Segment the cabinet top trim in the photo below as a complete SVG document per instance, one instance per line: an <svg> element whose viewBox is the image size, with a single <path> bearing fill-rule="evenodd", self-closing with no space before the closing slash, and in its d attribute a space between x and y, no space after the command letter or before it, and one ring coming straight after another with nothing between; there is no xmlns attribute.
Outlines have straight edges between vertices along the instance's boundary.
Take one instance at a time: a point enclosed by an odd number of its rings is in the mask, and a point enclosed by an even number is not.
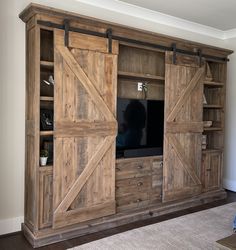
<svg viewBox="0 0 236 250"><path fill-rule="evenodd" d="M18 15L24 22L28 22L33 16L36 16L36 21L41 20L57 22L59 24L63 24L64 19L66 18L71 20L73 24L75 24L79 27L90 26L92 30L101 32L107 30L107 28L112 28L114 35L126 37L163 45L164 46L171 47L174 42L179 49L196 52L197 48L201 50L203 54L224 58L234 52L231 50L225 49L203 44L190 41L178 38L168 36L138 29L101 20L94 18L85 16L71 12L65 11L58 9L33 3L31 3Z"/></svg>

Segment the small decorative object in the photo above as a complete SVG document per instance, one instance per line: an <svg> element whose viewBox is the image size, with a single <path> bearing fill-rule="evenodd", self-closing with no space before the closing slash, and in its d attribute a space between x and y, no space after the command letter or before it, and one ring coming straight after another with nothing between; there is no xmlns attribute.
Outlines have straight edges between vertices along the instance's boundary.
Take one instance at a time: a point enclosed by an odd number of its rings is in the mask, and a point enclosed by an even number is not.
<svg viewBox="0 0 236 250"><path fill-rule="evenodd" d="M40 112L40 129L43 131L49 130L53 130L53 111L49 109L41 109Z"/></svg>
<svg viewBox="0 0 236 250"><path fill-rule="evenodd" d="M208 63L206 63L206 75L205 80L208 81L212 81L213 79L210 67Z"/></svg>
<svg viewBox="0 0 236 250"><path fill-rule="evenodd" d="M48 155L48 151L44 149L40 151L40 164L41 166L45 166L47 163Z"/></svg>
<svg viewBox="0 0 236 250"><path fill-rule="evenodd" d="M203 125L206 129L207 128L212 126L212 121L203 121Z"/></svg>
<svg viewBox="0 0 236 250"><path fill-rule="evenodd" d="M142 90L144 94L144 99L148 98L147 97L148 85L148 80L147 82L143 82L142 85Z"/></svg>
<svg viewBox="0 0 236 250"><path fill-rule="evenodd" d="M42 81L48 85L54 85L54 80L53 75L49 75L49 76L48 80L44 80Z"/></svg>
<svg viewBox="0 0 236 250"><path fill-rule="evenodd" d="M53 142L52 138L51 140L47 138L48 139L43 140L43 148L48 151L48 158L47 160L48 164L52 164L53 162Z"/></svg>

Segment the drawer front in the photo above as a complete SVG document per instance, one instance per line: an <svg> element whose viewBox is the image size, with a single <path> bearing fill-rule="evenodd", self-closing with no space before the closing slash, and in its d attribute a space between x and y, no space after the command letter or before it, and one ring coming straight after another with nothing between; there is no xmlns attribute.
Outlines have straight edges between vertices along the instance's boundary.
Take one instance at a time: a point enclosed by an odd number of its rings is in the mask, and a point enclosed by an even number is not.
<svg viewBox="0 0 236 250"><path fill-rule="evenodd" d="M135 194L149 191L151 188L151 176L144 176L146 177L142 177L129 179L120 180L116 181L116 197L120 197L129 195L133 195Z"/></svg>
<svg viewBox="0 0 236 250"><path fill-rule="evenodd" d="M149 175L151 174L152 160L135 160L131 161L129 160L126 160L116 163L116 180L120 180L124 179L135 178Z"/></svg>
<svg viewBox="0 0 236 250"><path fill-rule="evenodd" d="M149 193L148 191L146 192L141 192L133 194L131 194L121 197L116 198L117 210L117 212L120 212L132 209L145 207L149 205L150 202L149 197Z"/></svg>
<svg viewBox="0 0 236 250"><path fill-rule="evenodd" d="M152 177L152 185L150 193L150 204L160 203L162 200L162 185L163 181L162 181L163 179L162 174L153 174Z"/></svg>
<svg viewBox="0 0 236 250"><path fill-rule="evenodd" d="M163 163L162 159L157 159L159 160L153 160L152 165L152 174L161 175L162 175L163 171Z"/></svg>

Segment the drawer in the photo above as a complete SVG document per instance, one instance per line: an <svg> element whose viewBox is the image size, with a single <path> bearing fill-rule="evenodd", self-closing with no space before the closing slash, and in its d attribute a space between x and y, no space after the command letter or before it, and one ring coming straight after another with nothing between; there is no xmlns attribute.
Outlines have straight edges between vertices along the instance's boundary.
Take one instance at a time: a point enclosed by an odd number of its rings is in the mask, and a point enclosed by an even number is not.
<svg viewBox="0 0 236 250"><path fill-rule="evenodd" d="M125 211L131 209L140 208L148 206L150 202L149 197L149 192L140 192L142 193L130 194L122 197L118 197L116 200L117 208L117 212Z"/></svg>
<svg viewBox="0 0 236 250"><path fill-rule="evenodd" d="M158 175L162 175L163 171L163 163L162 159L157 159L159 160L153 160L152 165L152 173Z"/></svg>
<svg viewBox="0 0 236 250"><path fill-rule="evenodd" d="M125 179L134 178L146 176L151 174L152 161L151 159L145 160L129 160L125 159L116 163L116 180L120 180Z"/></svg>
<svg viewBox="0 0 236 250"><path fill-rule="evenodd" d="M162 200L162 189L163 179L162 175L158 175L154 174L152 176L152 182L151 186L152 185L150 193L150 204L160 203Z"/></svg>
<svg viewBox="0 0 236 250"><path fill-rule="evenodd" d="M135 195L135 194L149 191L151 188L151 176L146 176L144 177L134 178L121 180L117 180L116 183L116 197L120 197L130 195Z"/></svg>

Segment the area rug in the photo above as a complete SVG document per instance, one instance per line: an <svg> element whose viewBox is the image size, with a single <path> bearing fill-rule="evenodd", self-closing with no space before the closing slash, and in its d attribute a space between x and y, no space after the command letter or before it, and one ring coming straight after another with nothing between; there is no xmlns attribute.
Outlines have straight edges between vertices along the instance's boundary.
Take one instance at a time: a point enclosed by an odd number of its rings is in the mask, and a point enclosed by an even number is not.
<svg viewBox="0 0 236 250"><path fill-rule="evenodd" d="M236 202L183 216L177 218L154 224L135 229L98 240L72 248L74 250L149 250L153 249L158 250L193 250L202 249L206 250L221 249L216 241L232 234L232 223L233 219L236 214Z"/></svg>

